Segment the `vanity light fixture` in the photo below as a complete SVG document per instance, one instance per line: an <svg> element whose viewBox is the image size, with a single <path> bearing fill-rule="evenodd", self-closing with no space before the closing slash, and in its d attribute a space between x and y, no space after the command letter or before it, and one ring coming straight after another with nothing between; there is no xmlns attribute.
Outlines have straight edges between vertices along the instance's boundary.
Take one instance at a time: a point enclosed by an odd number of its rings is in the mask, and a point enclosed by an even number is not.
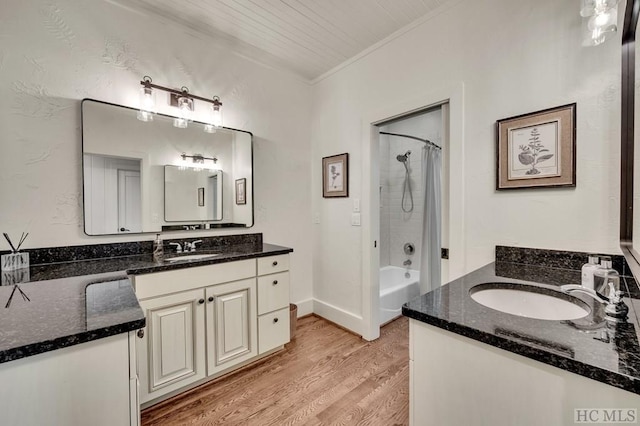
<svg viewBox="0 0 640 426"><path fill-rule="evenodd" d="M585 25L586 27L583 44L586 46L596 46L602 44L606 39L617 31L617 5L620 0L581 0L581 5L580 14L586 21Z"/></svg>
<svg viewBox="0 0 640 426"><path fill-rule="evenodd" d="M190 93L188 88L184 86L179 90L170 88L152 83L152 79L148 76L144 76L140 83L142 85L140 99L140 109L137 115L138 119L142 121L152 121L155 110L155 89L164 91L170 93L170 105L179 108L177 116L174 120L173 126L180 128L186 128L194 110L196 100L206 102L212 104L209 121L204 125L204 131L210 133L215 133L216 130L222 127L222 114L221 109L222 103L217 95L210 99L194 95Z"/></svg>
<svg viewBox="0 0 640 426"><path fill-rule="evenodd" d="M187 160L187 158L191 158L193 164L197 167L204 167L205 160L211 160L214 164L210 169L214 170L218 170L217 161L218 161L217 157L205 157L201 154L187 155L184 151L181 155L184 164Z"/></svg>

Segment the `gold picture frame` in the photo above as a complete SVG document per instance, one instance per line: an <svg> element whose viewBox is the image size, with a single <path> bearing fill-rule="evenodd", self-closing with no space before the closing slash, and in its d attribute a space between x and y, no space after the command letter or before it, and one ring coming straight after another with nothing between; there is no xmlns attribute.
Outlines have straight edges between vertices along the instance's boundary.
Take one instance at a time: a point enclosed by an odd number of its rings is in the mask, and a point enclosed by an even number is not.
<svg viewBox="0 0 640 426"><path fill-rule="evenodd" d="M323 157L322 161L323 177L323 197L327 198L348 197L348 188L349 184L348 173L348 153L345 153L327 157Z"/></svg>
<svg viewBox="0 0 640 426"><path fill-rule="evenodd" d="M529 188L576 187L576 103L565 105L496 121L496 152L497 157L496 190L503 190Z"/></svg>

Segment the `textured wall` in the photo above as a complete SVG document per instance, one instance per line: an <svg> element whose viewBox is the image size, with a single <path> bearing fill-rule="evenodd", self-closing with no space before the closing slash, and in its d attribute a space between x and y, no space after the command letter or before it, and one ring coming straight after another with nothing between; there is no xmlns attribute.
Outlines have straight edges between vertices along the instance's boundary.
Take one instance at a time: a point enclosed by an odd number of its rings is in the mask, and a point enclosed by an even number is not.
<svg viewBox="0 0 640 426"><path fill-rule="evenodd" d="M82 230L80 100L87 97L132 106L138 103L139 80L147 73L159 84L174 86L187 85L193 93L205 96L219 95L223 99L225 126L250 130L254 134L255 226L246 232L264 232L265 241L290 246L296 250L292 258L292 299L297 301L311 297L311 244L308 237L310 224L310 149L309 138L311 90L308 85L291 76L242 57L207 37L104 1L67 0L37 1L3 0L0 4L0 183L0 229L16 235L23 231L31 232L25 247L38 247L130 241L153 236L105 237L87 237ZM239 231L212 231L206 235L236 233ZM171 234L176 238L192 234ZM0 249L8 248L3 240ZM158 94L158 104L164 98Z"/></svg>
<svg viewBox="0 0 640 426"><path fill-rule="evenodd" d="M374 106L400 105L443 87L464 83L464 158L452 158L450 163L464 178L464 234L465 246L460 269L470 271L491 261L495 244L601 252L618 252L620 100L620 36L596 48L581 48L581 21L575 1L463 0L445 9L438 15L383 45L314 85L314 110L312 127L313 185L319 187L321 156L348 151L351 156L351 197L362 198L363 122ZM577 101L577 188L495 192L495 122L499 119ZM315 228L314 259L314 293L316 298L356 316L362 313L362 228L349 226L351 203L322 199L316 191L312 208L321 215L321 225Z"/></svg>

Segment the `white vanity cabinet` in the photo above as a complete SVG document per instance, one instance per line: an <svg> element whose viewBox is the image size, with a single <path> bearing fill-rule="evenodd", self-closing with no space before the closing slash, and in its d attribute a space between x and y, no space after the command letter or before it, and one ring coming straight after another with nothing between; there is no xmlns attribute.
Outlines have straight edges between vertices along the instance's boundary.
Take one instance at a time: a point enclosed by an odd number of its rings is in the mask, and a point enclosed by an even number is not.
<svg viewBox="0 0 640 426"><path fill-rule="evenodd" d="M89 425L102 426L125 425L137 426L139 418L136 398L137 382L135 370L130 370L130 361L135 359L135 354L131 354L129 332L116 335L0 364L0 425L36 426L49 425Z"/></svg>
<svg viewBox="0 0 640 426"><path fill-rule="evenodd" d="M288 274L289 254L244 260L210 265L188 267L180 269L135 276L133 280L137 295L147 320L147 326L136 340L141 404L154 403L187 388L219 376L280 348L289 341L289 283Z"/></svg>

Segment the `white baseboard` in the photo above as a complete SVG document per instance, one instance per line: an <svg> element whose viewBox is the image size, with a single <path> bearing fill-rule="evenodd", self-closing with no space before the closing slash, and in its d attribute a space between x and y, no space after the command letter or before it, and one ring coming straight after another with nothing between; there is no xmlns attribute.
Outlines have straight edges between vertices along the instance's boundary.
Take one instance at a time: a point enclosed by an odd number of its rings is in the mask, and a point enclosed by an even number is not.
<svg viewBox="0 0 640 426"><path fill-rule="evenodd" d="M310 299L301 300L303 301L294 302L297 306L298 308L297 313L297 317L299 317L311 314L315 311L313 309L314 303L314 299L312 298L308 298Z"/></svg>
<svg viewBox="0 0 640 426"><path fill-rule="evenodd" d="M313 299L313 313L337 324L359 335L363 335L362 330L364 330L364 322L362 317L354 314L343 309L324 302L317 299Z"/></svg>

